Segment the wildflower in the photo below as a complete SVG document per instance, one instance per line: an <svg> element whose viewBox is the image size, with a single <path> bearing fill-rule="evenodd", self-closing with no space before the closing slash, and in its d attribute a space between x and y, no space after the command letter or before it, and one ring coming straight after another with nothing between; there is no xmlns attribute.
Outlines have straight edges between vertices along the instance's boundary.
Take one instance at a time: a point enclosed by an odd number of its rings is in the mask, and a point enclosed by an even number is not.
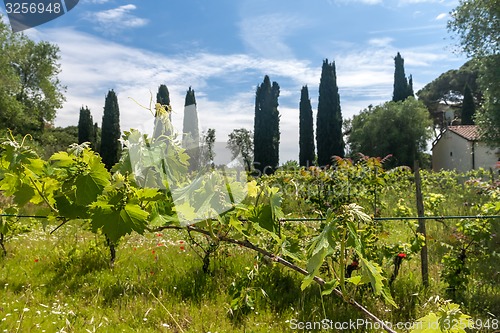
<svg viewBox="0 0 500 333"><path fill-rule="evenodd" d="M39 262L39 260L40 259L36 258L34 260L35 263Z"/></svg>
<svg viewBox="0 0 500 333"><path fill-rule="evenodd" d="M184 244L184 242L185 241L181 240L180 239L179 244Z"/></svg>
<svg viewBox="0 0 500 333"><path fill-rule="evenodd" d="M183 251L185 250L185 247L184 246L180 246L180 250Z"/></svg>
<svg viewBox="0 0 500 333"><path fill-rule="evenodd" d="M155 250L152 250L152 254L155 254Z"/></svg>
<svg viewBox="0 0 500 333"><path fill-rule="evenodd" d="M408 256L404 253L399 253L397 256L400 258L405 258Z"/></svg>
<svg viewBox="0 0 500 333"><path fill-rule="evenodd" d="M162 237L162 234L161 233L157 233L156 236L158 237Z"/></svg>

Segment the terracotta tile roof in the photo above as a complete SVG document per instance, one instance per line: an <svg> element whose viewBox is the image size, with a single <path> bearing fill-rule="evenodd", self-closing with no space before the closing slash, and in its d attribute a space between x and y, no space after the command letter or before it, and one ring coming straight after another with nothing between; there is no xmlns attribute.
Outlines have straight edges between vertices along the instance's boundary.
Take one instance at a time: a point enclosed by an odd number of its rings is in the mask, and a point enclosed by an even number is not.
<svg viewBox="0 0 500 333"><path fill-rule="evenodd" d="M461 125L459 126L449 126L448 129L449 130L466 139L466 140L473 141L477 140L480 138L479 129L477 125Z"/></svg>

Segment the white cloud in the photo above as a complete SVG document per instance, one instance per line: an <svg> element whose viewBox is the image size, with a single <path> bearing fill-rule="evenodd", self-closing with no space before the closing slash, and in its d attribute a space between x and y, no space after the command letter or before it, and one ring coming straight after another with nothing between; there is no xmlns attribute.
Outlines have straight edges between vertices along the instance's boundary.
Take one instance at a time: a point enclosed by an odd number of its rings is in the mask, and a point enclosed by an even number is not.
<svg viewBox="0 0 500 333"><path fill-rule="evenodd" d="M368 43L368 44L373 46L375 47L379 47L381 48L390 46L390 45L394 40L393 38L389 37L386 37L382 38L374 38L369 40Z"/></svg>
<svg viewBox="0 0 500 333"><path fill-rule="evenodd" d="M253 130L255 87L262 82L264 74L268 74L272 80L279 83L282 91L279 110L282 116L281 162L297 157L298 106L301 85L308 84L312 105L316 107L321 64L291 58L279 59L241 54L215 54L204 52L193 54L165 55L122 45L68 28L64 29L44 29L37 37L57 44L60 48L62 71L59 78L68 88L66 95L67 101L57 115L56 126L76 125L78 121L78 111L82 105L88 105L96 122L101 123L105 95L109 89L115 89L119 99L122 130L141 128L151 123L151 115L139 106L132 99L143 105L149 105L151 95L154 100L158 86L163 83L168 86L174 112L172 119L175 127L182 130L183 104L186 91L190 85L196 92L201 130L215 127L218 141L225 141L232 129L243 127ZM432 45L424 47L396 49L389 37L371 39L365 44L340 49L325 41L328 49L321 50L321 54L332 54L335 58L343 114L347 119L370 104L376 105L390 99L392 94L394 63L393 57L399 50L405 59L406 74L414 73L416 90L421 83L417 72L421 69L428 70L439 61L447 60L441 45ZM237 86L237 90L221 97L215 97L212 93L215 82L222 87Z"/></svg>
<svg viewBox="0 0 500 333"><path fill-rule="evenodd" d="M438 15L435 19L436 20L440 20L444 19L448 17L448 13L442 13Z"/></svg>
<svg viewBox="0 0 500 333"><path fill-rule="evenodd" d="M95 22L102 31L109 34L114 34L124 29L141 27L147 24L149 20L135 16L130 13L138 8L132 4L127 4L119 7L97 12L87 13L85 17L89 20Z"/></svg>
<svg viewBox="0 0 500 333"><path fill-rule="evenodd" d="M246 45L251 51L263 56L271 58L291 58L293 55L291 50L287 45L285 41L286 37L290 36L295 30L306 25L307 21L303 18L280 14L268 14L252 17L245 17L239 24L241 38Z"/></svg>

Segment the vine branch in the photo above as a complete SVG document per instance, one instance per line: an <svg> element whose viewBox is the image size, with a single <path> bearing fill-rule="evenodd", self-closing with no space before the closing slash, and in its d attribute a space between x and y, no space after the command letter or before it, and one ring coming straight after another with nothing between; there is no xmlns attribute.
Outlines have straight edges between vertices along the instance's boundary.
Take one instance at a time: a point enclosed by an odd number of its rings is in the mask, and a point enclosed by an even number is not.
<svg viewBox="0 0 500 333"><path fill-rule="evenodd" d="M271 260L281 264L305 276L310 274L304 269L290 262L283 258L257 246L246 239L242 241L230 238L219 234L217 237L220 241L242 246L269 257ZM390 327L383 321L374 314L353 299L349 299L347 302L366 315L370 319L378 323L386 332L393 333L398 333ZM168 229L179 230L186 230L196 232L209 236L211 236L211 232L191 226L184 227L169 225L171 226L165 226L154 229L155 232ZM323 279L317 276L314 276L313 280L318 284L323 287L326 283ZM337 296L345 300L343 293L336 288L332 290Z"/></svg>

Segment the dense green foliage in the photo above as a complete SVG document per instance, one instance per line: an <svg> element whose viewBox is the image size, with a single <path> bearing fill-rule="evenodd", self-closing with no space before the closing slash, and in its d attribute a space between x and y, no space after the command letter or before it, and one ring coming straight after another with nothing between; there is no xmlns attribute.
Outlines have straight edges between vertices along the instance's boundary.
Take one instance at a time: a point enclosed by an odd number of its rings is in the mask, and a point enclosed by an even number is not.
<svg viewBox="0 0 500 333"><path fill-rule="evenodd" d="M313 128L313 116L311 104L309 96L308 86L303 86L301 90L301 95L299 107L299 166L311 166L314 164L315 156L314 131Z"/></svg>
<svg viewBox="0 0 500 333"><path fill-rule="evenodd" d="M39 141L41 146L37 150L43 158L48 158L56 152L64 150L71 145L78 142L78 127L74 126L70 126L66 127L50 127L46 128L41 136Z"/></svg>
<svg viewBox="0 0 500 333"><path fill-rule="evenodd" d="M262 174L270 174L279 166L279 148L280 138L279 121L280 117L278 109L278 99L280 92L280 86L275 82L271 83L269 76L266 75L262 83L257 87L255 103L254 134L254 167Z"/></svg>
<svg viewBox="0 0 500 333"><path fill-rule="evenodd" d="M115 243L123 240L113 273L109 275L101 241L71 230L73 248L58 247L59 257L38 256L28 264L40 275L33 287L37 296L71 293L78 295L93 294L87 298L95 308L100 306L113 317L123 317L112 312L117 303L134 310L146 299L164 303L169 296L186 301L186 292L193 296L193 287L198 293L196 309L208 299L223 303L228 312L215 322L211 317L206 325L228 325L225 315L236 322L247 321L255 314L273 309L268 315L276 323L276 317L315 319L328 317L338 322L361 317L328 295L334 293L338 299L350 304L361 298L374 314L388 321L412 321L431 312L424 320L436 321L450 314L461 316L461 312L454 306L448 309L439 302L429 308L423 306L430 296L450 291L451 296L485 319L485 312L498 313L498 276L491 273L498 269L498 242L495 224L488 220L464 219L451 223L433 223L428 240L432 256L431 265L432 280L437 282L428 290L421 288L415 273L419 267L417 255L424 241L411 220L406 223L376 222L364 212L373 210L376 216L415 216L413 175L405 167L386 172L378 158L365 158L354 164L350 160L338 158L331 169L278 170L274 175L248 182L246 191L232 181L230 174L194 180L203 184L192 192L187 170L187 156L171 137L161 135L151 138L133 130L125 134L125 151L111 176L98 156L84 146L74 146L66 152L55 153L48 161L39 159L29 147L11 140L1 144L0 175L0 190L11 202L3 202L2 211L13 213L30 205L40 206L39 214L48 214L50 225L61 224L60 231L78 227L100 234L104 233ZM458 175L448 172L422 174L426 215L460 215L497 214L500 210L498 184L482 180L487 173L476 172L469 175ZM178 242L173 248L162 241L179 237L178 231L192 248L189 253L198 253L204 271L212 271L218 279L214 281L191 263L187 271L176 266L186 248ZM197 324L182 320L187 314L175 306L170 308L180 320L170 320L155 314L158 308L149 305L140 314L152 322L151 330L163 323L193 329ZM220 204L228 205L229 210L190 226L180 225L181 218L194 218ZM26 291L22 288L12 288L15 283L3 267L1 279L7 283L8 311L12 311L11 299ZM256 259L233 259L251 262L249 267L231 266L232 258L242 255L241 246L260 253ZM20 231L16 219L1 217L0 234L9 236ZM136 232L142 234L148 231L169 232L169 236L158 235L129 243L125 235ZM286 216L324 217L324 222L286 223L281 220ZM265 262L282 263L308 276L301 281L295 274L287 273ZM71 325L83 325L89 313L85 312L69 319ZM222 192L229 188L232 197L243 199L237 204L221 199ZM465 266L460 280L450 279L448 273ZM231 288L205 290L210 286L219 285L227 279ZM273 326L273 331L287 331L287 322ZM462 253L465 247L467 261L457 262L457 253ZM321 285L321 294L308 286L314 281ZM151 253L152 267L140 254ZM397 274L389 274L395 266L396 258L400 258ZM453 288L466 291L460 295L451 292ZM54 283L44 283L54 273ZM2 260L17 258L16 252ZM184 276L173 283L172 276ZM182 193L178 202L174 198L176 193ZM82 247L90 239L93 246ZM218 275L220 271L230 271L227 275ZM200 196L205 200L193 200ZM147 240L156 237L153 243Z"/></svg>
<svg viewBox="0 0 500 333"><path fill-rule="evenodd" d="M475 103L471 90L468 84L467 84L464 89L464 94L461 113L461 124L464 125L474 125Z"/></svg>
<svg viewBox="0 0 500 333"><path fill-rule="evenodd" d="M156 97L156 103L158 103L164 106L170 106L170 98L169 91L166 85L165 84L161 84L158 89L158 91Z"/></svg>
<svg viewBox="0 0 500 333"><path fill-rule="evenodd" d="M345 147L342 130L342 122L343 122L340 103L340 97L338 91L335 62L329 63L327 58L323 62L319 88L318 110L317 114L316 129L317 162L319 166L331 165L333 156L344 157L344 149Z"/></svg>
<svg viewBox="0 0 500 333"><path fill-rule="evenodd" d="M427 141L430 137L430 128L432 123L424 104L411 97L402 102L387 102L376 107L363 110L360 114L353 117L352 124L352 128L349 137L349 143L353 157L358 153L370 156L383 156L392 155L388 162L387 166L399 166L404 165L412 167L415 159L417 159L423 162L423 154L425 150Z"/></svg>
<svg viewBox="0 0 500 333"><path fill-rule="evenodd" d="M427 107L434 122L434 126L441 128L445 127L442 106L460 107L462 105L464 96L464 87L467 85L470 89L473 97L476 110L481 106L483 98L483 93L479 86L478 80L479 70L478 62L474 60L470 60L463 65L458 69L450 70L444 73L417 92L418 97Z"/></svg>
<svg viewBox="0 0 500 333"><path fill-rule="evenodd" d="M476 122L480 127L482 131L482 138L493 146L498 146L500 141L500 26L498 23L500 16L500 7L497 0L476 0L472 1L461 1L452 13L452 17L448 24L448 29L458 36L461 50L469 56L473 57L479 64L480 72L480 83L481 89L484 93L484 102L483 106L477 113Z"/></svg>
<svg viewBox="0 0 500 333"><path fill-rule="evenodd" d="M395 64L393 96L392 101L396 102L399 101L403 101L409 97L414 96L413 87L413 81L411 75L408 79L405 74L404 64L404 60L398 51L396 58L394 58Z"/></svg>
<svg viewBox="0 0 500 333"><path fill-rule="evenodd" d="M186 149L190 159L189 171L193 171L198 170L200 165L200 153L199 140L200 140L198 119L195 94L195 92L190 86L186 93L184 106L183 133L182 146Z"/></svg>
<svg viewBox="0 0 500 333"><path fill-rule="evenodd" d="M91 145L92 149L96 150L96 140L97 136L96 136L93 119L90 110L86 107L82 107L80 110L78 125L78 145L88 141Z"/></svg>
<svg viewBox="0 0 500 333"><path fill-rule="evenodd" d="M103 116L102 121L101 139L100 148L100 155L105 166L109 170L117 163L120 157L121 149L121 144L119 140L121 136L120 125L120 117L118 101L114 90L110 90L106 96Z"/></svg>
<svg viewBox="0 0 500 333"><path fill-rule="evenodd" d="M240 154L245 164L245 168L249 173L252 169L254 140L252 131L250 131L244 128L235 129L228 135L228 139L227 146L232 154L232 159L236 159Z"/></svg>
<svg viewBox="0 0 500 333"><path fill-rule="evenodd" d="M13 33L7 25L0 19L0 80L1 84L0 89L0 129L10 128L15 134L25 135L29 133L38 139L47 124L54 120L56 112L62 105L64 98L62 93L65 89L61 84L58 78L60 71L58 47L47 42L35 42L23 34Z"/></svg>

